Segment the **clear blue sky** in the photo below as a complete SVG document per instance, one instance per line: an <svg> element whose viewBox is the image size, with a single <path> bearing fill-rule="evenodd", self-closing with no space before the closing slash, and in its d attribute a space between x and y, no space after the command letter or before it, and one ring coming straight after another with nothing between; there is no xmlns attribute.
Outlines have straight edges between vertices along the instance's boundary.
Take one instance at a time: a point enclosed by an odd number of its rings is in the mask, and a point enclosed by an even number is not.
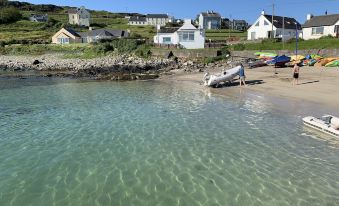
<svg viewBox="0 0 339 206"><path fill-rule="evenodd" d="M275 3L276 7L276 15L287 16L296 18L300 23L304 23L307 13L311 13L315 15L323 15L327 9L328 14L339 13L339 0L26 0L29 2L37 4L53 4L67 6L84 6L87 8L95 10L104 10L114 12L125 12L150 13L167 13L176 17L177 18L190 18L194 19L198 13L208 10L218 11L223 16L229 18L231 14L233 19L243 19L252 24L260 14L261 10L265 10L267 14L272 14L272 4Z"/></svg>

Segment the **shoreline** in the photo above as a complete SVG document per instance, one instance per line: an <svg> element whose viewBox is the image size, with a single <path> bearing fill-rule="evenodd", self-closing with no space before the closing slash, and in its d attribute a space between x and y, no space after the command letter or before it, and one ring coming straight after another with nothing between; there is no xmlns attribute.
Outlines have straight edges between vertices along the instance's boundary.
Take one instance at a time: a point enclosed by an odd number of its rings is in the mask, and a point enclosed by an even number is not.
<svg viewBox="0 0 339 206"><path fill-rule="evenodd" d="M274 74L275 68L270 66L251 69L246 69L246 81L248 85L247 87L240 87L238 79L233 84L217 88L211 88L204 86L202 80L204 73L185 73L176 71L171 75L161 76L159 81L162 81L183 84L183 85L196 87L205 92L208 92L214 95L219 95L233 98L237 98L244 94L258 94L270 98L270 97L284 99L295 104L297 108L304 105L310 110L314 109L319 116L319 111L324 112L332 113L339 116L339 112L338 108L339 102L339 94L337 90L339 87L339 68L326 68L304 67L301 68L299 85L294 86L291 84L292 78L292 68L278 68L276 69L278 74ZM218 73L219 71L214 69L209 73ZM285 106L278 103L277 106Z"/></svg>

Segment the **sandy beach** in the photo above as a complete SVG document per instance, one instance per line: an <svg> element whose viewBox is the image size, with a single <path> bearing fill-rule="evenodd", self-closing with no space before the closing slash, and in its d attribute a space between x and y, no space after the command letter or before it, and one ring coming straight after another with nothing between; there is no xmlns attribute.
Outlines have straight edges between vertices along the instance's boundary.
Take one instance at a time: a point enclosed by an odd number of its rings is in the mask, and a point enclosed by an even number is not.
<svg viewBox="0 0 339 206"><path fill-rule="evenodd" d="M230 85L226 85L221 88L209 88L209 91L216 94L225 95L241 90L252 91L274 96L292 99L301 103L306 102L321 106L325 105L334 109L339 107L339 94L338 90L339 86L339 68L331 68L301 67L300 74L299 85L294 86L291 84L292 78L292 68L287 67L285 68L275 68L271 66L264 67L251 69L246 69L246 81L248 85L247 87L240 87L238 81L236 81ZM173 81L184 82L193 84L198 87L205 88L202 84L202 80L204 73L188 73L175 72L174 75L164 76L161 78ZM214 69L207 72L213 74L217 74L221 69Z"/></svg>

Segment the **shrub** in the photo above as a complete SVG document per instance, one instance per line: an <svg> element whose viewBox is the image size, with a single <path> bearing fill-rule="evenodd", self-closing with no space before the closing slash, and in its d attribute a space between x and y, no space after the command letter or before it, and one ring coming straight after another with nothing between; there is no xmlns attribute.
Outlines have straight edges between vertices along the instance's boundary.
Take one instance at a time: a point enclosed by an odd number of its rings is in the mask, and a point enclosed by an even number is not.
<svg viewBox="0 0 339 206"><path fill-rule="evenodd" d="M224 46L221 50L221 55L225 57L226 56L230 54L230 52L228 46Z"/></svg>
<svg viewBox="0 0 339 206"><path fill-rule="evenodd" d="M241 44L235 44L233 47L234 50L237 51L244 51L246 48L245 44L239 43Z"/></svg>
<svg viewBox="0 0 339 206"><path fill-rule="evenodd" d="M152 54L152 52L150 50L150 46L144 45L142 45L138 47L135 52L136 55L143 58L149 58Z"/></svg>
<svg viewBox="0 0 339 206"><path fill-rule="evenodd" d="M216 57L209 57L204 59L204 63L206 64L213 63L223 60L225 58L222 56L218 56Z"/></svg>
<svg viewBox="0 0 339 206"><path fill-rule="evenodd" d="M320 39L334 39L335 37L331 35L327 35L327 36L320 37Z"/></svg>
<svg viewBox="0 0 339 206"><path fill-rule="evenodd" d="M0 9L0 24L3 24L15 22L21 19L22 18L22 14L16 9L12 7L8 8L4 8Z"/></svg>

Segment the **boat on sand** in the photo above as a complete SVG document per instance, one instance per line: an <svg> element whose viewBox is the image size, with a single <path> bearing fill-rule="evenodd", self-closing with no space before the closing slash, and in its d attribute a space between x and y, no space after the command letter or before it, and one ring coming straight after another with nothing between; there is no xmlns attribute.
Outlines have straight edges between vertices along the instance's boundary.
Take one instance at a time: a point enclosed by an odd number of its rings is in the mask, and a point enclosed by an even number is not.
<svg viewBox="0 0 339 206"><path fill-rule="evenodd" d="M207 86L211 87L215 87L223 83L230 82L237 76L239 75L240 70L241 66L238 66L231 69L225 71L220 74L216 75L210 75L207 73L205 74L204 79L204 85Z"/></svg>
<svg viewBox="0 0 339 206"><path fill-rule="evenodd" d="M331 115L324 115L323 117L319 118L314 117L310 116L303 118L303 124L307 126L317 130L333 136L339 138L339 118Z"/></svg>

